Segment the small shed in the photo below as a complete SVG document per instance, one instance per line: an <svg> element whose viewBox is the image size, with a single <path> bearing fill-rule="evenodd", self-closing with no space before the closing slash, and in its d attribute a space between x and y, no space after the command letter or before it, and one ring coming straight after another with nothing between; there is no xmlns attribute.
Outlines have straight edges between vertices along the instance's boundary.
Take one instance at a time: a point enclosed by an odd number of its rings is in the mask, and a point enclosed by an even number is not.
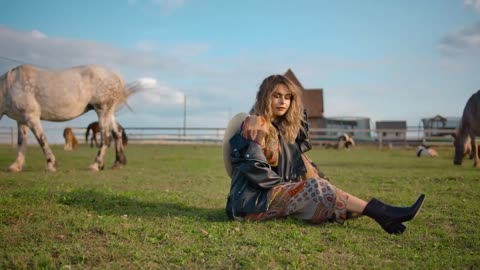
<svg viewBox="0 0 480 270"><path fill-rule="evenodd" d="M407 122L405 121L376 121L375 125L376 127L377 138L380 140L387 141L406 141L407 126Z"/></svg>

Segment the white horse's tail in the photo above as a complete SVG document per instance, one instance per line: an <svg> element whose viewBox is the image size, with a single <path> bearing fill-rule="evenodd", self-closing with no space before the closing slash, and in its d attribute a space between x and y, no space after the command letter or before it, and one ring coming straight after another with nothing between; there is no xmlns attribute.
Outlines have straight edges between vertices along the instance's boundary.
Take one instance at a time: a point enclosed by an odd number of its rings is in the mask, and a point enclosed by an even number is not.
<svg viewBox="0 0 480 270"><path fill-rule="evenodd" d="M145 86L141 81L137 80L130 83L126 85L125 90L125 94L123 99L121 103L117 106L116 111L118 111L124 107L124 106L128 108L131 111L133 111L131 107L128 105L127 101L130 96L141 91L147 90L150 87Z"/></svg>
<svg viewBox="0 0 480 270"><path fill-rule="evenodd" d="M128 84L126 87L127 93L126 98L127 98L131 95L141 91L147 90L149 87L149 86L144 84L142 81L138 80Z"/></svg>

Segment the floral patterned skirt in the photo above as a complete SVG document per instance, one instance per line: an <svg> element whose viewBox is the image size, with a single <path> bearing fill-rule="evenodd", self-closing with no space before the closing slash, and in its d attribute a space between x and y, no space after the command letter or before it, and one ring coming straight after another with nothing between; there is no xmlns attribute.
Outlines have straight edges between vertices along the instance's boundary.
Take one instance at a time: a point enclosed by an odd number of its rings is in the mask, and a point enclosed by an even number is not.
<svg viewBox="0 0 480 270"><path fill-rule="evenodd" d="M268 192L268 211L261 213L248 214L245 218L256 220L265 220L274 218L290 216L314 223L321 223L327 221L335 221L342 224L347 218L346 204L348 200L349 194L335 187L326 179L314 177L300 182L294 182L274 187Z"/></svg>

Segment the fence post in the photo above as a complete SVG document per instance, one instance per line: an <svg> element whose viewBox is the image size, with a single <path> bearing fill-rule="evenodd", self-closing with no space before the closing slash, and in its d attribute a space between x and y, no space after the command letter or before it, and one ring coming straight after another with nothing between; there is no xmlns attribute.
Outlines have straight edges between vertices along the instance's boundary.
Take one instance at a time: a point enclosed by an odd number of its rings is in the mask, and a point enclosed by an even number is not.
<svg viewBox="0 0 480 270"><path fill-rule="evenodd" d="M379 137L379 149L382 149L383 143L383 136L382 132L378 132L378 131L377 129L377 133Z"/></svg>

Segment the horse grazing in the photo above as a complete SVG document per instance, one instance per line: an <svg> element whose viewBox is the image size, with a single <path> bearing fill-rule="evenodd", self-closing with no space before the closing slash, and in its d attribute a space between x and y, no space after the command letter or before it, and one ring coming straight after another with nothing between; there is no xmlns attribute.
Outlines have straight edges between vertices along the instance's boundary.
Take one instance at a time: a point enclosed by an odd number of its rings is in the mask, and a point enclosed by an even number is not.
<svg viewBox="0 0 480 270"><path fill-rule="evenodd" d="M97 140L97 136L100 132L99 122L95 120L95 122L90 123L87 127L85 135L85 140L88 145L89 140L90 142L90 146L93 148L95 142L95 146L98 147L100 146ZM126 134L125 130L117 121L116 124L122 135L122 143L125 148L128 144L128 138ZM90 139L88 138L91 130L92 133Z"/></svg>
<svg viewBox="0 0 480 270"><path fill-rule="evenodd" d="M454 144L455 150L454 161L453 161L455 165L461 165L464 157L467 154L471 151L471 157L473 157L475 167L479 167L479 157L478 146L476 140L476 136L480 136L480 89L470 97L467 102L464 109L460 123L456 131L453 135L454 139Z"/></svg>
<svg viewBox="0 0 480 270"><path fill-rule="evenodd" d="M353 147L355 146L355 142L353 138L349 134L345 133L337 139L337 148L340 149Z"/></svg>
<svg viewBox="0 0 480 270"><path fill-rule="evenodd" d="M416 153L417 157L434 157L432 158L438 157L438 153L434 148L422 144L418 146L417 149Z"/></svg>
<svg viewBox="0 0 480 270"><path fill-rule="evenodd" d="M322 143L322 146L328 149L330 148L339 149L347 149L355 146L355 142L353 138L349 134L345 133L344 134L338 137L336 143Z"/></svg>
<svg viewBox="0 0 480 270"><path fill-rule="evenodd" d="M63 132L63 136L65 140L64 150L69 151L76 149L78 146L78 142L74 133L73 134L73 130L71 128L67 127L68 128L65 128Z"/></svg>
<svg viewBox="0 0 480 270"><path fill-rule="evenodd" d="M49 145L40 120L55 121L65 121L73 119L91 110L95 110L99 119L101 134L104 139L93 163L89 166L90 170L97 171L104 168L104 160L108 144L114 134L116 157L113 168L120 167L126 164L126 159L121 141L121 134L115 122L114 112L125 104L129 96L138 91L141 84L126 85L121 77L107 68L96 65L79 66L57 71L44 70L30 65L20 65L0 76L0 117L5 115L17 121L18 131L18 147L16 160L8 167L8 171L17 172L23 169L27 144L27 133L29 127L34 134L45 155L47 171L56 171L56 159Z"/></svg>

